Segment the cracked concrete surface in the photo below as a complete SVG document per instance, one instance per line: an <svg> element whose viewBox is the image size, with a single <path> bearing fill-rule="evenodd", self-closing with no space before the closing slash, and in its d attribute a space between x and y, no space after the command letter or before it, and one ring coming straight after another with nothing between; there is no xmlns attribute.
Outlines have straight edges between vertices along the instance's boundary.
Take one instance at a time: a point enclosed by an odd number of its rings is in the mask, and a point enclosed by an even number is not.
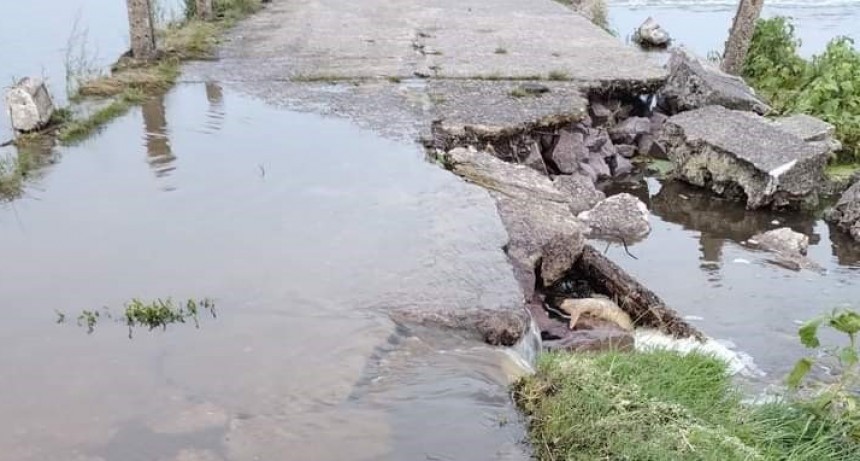
<svg viewBox="0 0 860 461"><path fill-rule="evenodd" d="M262 11L236 26L223 46L218 61L188 64L183 77L187 81L221 81L273 103L296 109L350 117L360 125L392 137L413 139L428 136L432 121L493 126L526 124L557 114L585 113L586 100L580 96L582 88L600 87L652 89L666 78L666 71L650 63L644 53L627 46L568 7L551 0L522 1L518 0L422 0L341 2L334 0L275 0ZM541 81L551 92L539 96L515 97L510 91L524 80Z"/></svg>

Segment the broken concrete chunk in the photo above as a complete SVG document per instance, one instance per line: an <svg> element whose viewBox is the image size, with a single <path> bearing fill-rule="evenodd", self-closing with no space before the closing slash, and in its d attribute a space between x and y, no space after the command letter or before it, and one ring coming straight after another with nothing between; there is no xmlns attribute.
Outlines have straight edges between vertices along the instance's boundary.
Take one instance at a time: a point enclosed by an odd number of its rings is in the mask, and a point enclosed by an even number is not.
<svg viewBox="0 0 860 461"><path fill-rule="evenodd" d="M822 181L824 168L828 157L827 149L807 143L799 138L779 129L762 117L717 106L710 106L676 115L667 120L659 140L667 149L668 157L676 164L675 175L686 182L709 189L718 194L745 202L749 209L767 207L808 207L817 203L819 185Z"/></svg>
<svg viewBox="0 0 860 461"><path fill-rule="evenodd" d="M652 17L648 17L633 34L632 40L644 48L665 48L670 44L671 40L669 35Z"/></svg>
<svg viewBox="0 0 860 461"><path fill-rule="evenodd" d="M836 225L836 227L852 236L858 242L860 242L860 181L859 181L845 191L835 206L826 212L825 219Z"/></svg>
<svg viewBox="0 0 860 461"><path fill-rule="evenodd" d="M559 131L559 139L554 148L551 155L551 159L560 173L565 174L571 174L577 171L579 162L588 155L588 150L586 147L583 134L578 132L572 132L565 130Z"/></svg>
<svg viewBox="0 0 860 461"><path fill-rule="evenodd" d="M804 114L796 114L790 116L778 118L773 120L774 124L779 128L810 143L821 143L828 148L832 153L841 150L842 146L841 142L834 138L835 134L835 127L831 124L812 116Z"/></svg>
<svg viewBox="0 0 860 461"><path fill-rule="evenodd" d="M578 218L590 227L589 236L595 238L615 239L630 243L643 238L650 233L649 214L647 207L641 200L628 193L622 193L610 197L600 202L592 209L579 214Z"/></svg>
<svg viewBox="0 0 860 461"><path fill-rule="evenodd" d="M543 200L561 203L566 207L569 201L568 197L553 186L551 180L544 175L533 169L524 165L507 163L486 152L476 150L468 148L455 148L448 152L444 156L449 168L456 174L487 189L510 197L531 200Z"/></svg>
<svg viewBox="0 0 860 461"><path fill-rule="evenodd" d="M670 74L664 86L658 92L659 105L672 114L712 105L719 105L727 108L754 112L764 114L770 111L770 107L755 95L754 90L746 84L742 78L727 74L711 63L697 57L682 47L672 49L669 65Z"/></svg>
<svg viewBox="0 0 860 461"><path fill-rule="evenodd" d="M46 85L42 80L28 77L21 80L6 91L5 100L13 129L18 132L28 132L40 129L48 125L54 112L54 106Z"/></svg>
<svg viewBox="0 0 860 461"><path fill-rule="evenodd" d="M570 209L573 214L578 214L594 207L597 203L605 198L605 194L596 188L592 179L582 174L574 174L572 175L563 175L555 177L553 180L554 185L561 191L568 194L571 198Z"/></svg>
<svg viewBox="0 0 860 461"><path fill-rule="evenodd" d="M630 117L619 123L609 130L610 139L615 143L626 144L634 144L640 136L650 133L652 129L650 119L643 117Z"/></svg>
<svg viewBox="0 0 860 461"><path fill-rule="evenodd" d="M567 204L543 200L513 198L508 195L495 192L491 193L496 200L500 218L508 233L509 240L505 248L514 270L514 274L524 292L526 299L531 299L534 293L538 264L544 256L545 247L554 239L574 241L585 234L586 228L571 212Z"/></svg>

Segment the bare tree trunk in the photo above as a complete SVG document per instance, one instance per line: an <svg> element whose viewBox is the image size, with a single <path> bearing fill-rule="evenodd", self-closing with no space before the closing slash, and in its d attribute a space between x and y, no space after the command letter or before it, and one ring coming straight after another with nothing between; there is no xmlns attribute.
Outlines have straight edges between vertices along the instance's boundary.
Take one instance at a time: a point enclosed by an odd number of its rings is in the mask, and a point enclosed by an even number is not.
<svg viewBox="0 0 860 461"><path fill-rule="evenodd" d="M129 21L129 28L131 43L132 57L136 59L145 60L151 60L157 57L153 14L151 0L127 0L127 5Z"/></svg>
<svg viewBox="0 0 860 461"><path fill-rule="evenodd" d="M211 20L213 17L213 0L196 0L196 10L197 18L203 20Z"/></svg>
<svg viewBox="0 0 860 461"><path fill-rule="evenodd" d="M722 70L727 73L734 75L739 75L742 71L755 29L756 23L762 11L764 0L740 0L739 6L726 45L721 66Z"/></svg>

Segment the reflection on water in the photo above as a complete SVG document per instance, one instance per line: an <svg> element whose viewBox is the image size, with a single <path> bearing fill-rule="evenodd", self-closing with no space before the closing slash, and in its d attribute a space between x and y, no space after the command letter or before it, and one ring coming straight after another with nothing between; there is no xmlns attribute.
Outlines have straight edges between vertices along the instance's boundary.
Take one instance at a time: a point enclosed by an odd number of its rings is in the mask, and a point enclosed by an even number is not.
<svg viewBox="0 0 860 461"><path fill-rule="evenodd" d="M492 307L517 303L521 296L501 248L506 238L488 194L429 164L415 145L386 140L343 121L276 110L209 84L187 84L132 111L83 144L59 150L63 162L39 180L25 197L0 207L0 253L9 264L0 265L0 370L0 412L14 417L0 419L0 451L7 460L248 460L261 459L356 460L459 459L525 460L524 431L507 393L512 359L502 351L464 340L446 340L396 329L385 313L390 306ZM200 329L180 328L136 334L130 341L123 325L102 324L91 336L55 324L55 309L70 312L121 305L131 298L167 298L212 297L219 306L219 321Z"/></svg>
<svg viewBox="0 0 860 461"><path fill-rule="evenodd" d="M841 305L856 305L860 288L860 247L813 216L786 212L748 211L741 205L723 200L704 191L676 182L661 183L649 178L646 183L635 186L638 192L649 190L653 232L648 239L630 248L638 259L628 258L623 249L612 247L609 251L612 258L663 297L673 308L694 319L698 327L713 337L731 342L754 358L758 366L770 374L767 380L778 381L804 352L796 337L797 323ZM793 272L768 263L769 255L749 248L743 243L756 233L787 226L810 237L809 257L825 269L822 273L807 271Z"/></svg>
<svg viewBox="0 0 860 461"><path fill-rule="evenodd" d="M168 174L175 169L173 165L176 158L172 153L167 125L164 100L164 96L160 95L147 100L140 106L144 125L144 138L149 164L156 176L160 177Z"/></svg>

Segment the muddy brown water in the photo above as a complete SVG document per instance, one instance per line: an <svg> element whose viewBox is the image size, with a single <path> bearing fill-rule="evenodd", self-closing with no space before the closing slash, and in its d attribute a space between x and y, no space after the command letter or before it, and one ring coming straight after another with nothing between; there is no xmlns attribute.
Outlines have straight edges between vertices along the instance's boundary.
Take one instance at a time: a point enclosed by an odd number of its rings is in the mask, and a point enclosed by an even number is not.
<svg viewBox="0 0 860 461"><path fill-rule="evenodd" d="M387 317L387 309L417 306L498 306L522 299L501 249L506 237L487 194L426 161L416 145L386 140L344 121L279 110L212 85L187 84L120 119L80 146L61 150L61 160L30 186L25 198L0 206L0 252L7 263L0 268L0 365L1 453L9 460L166 460L527 459L522 427L508 395L509 376L518 369L509 353L439 332L398 329ZM91 336L73 324L54 324L56 309L71 314L103 306L119 309L131 297L149 298L213 297L220 316L202 319L199 330L190 325L171 326L167 331L137 331L131 340L124 325L102 321Z"/></svg>

